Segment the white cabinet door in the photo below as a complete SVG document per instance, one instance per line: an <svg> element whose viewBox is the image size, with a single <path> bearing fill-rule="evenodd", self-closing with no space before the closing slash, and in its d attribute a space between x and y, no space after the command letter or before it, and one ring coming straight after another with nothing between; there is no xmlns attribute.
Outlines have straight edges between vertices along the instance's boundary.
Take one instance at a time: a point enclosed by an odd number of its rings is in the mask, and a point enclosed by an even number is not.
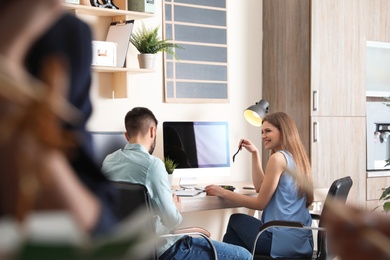
<svg viewBox="0 0 390 260"><path fill-rule="evenodd" d="M365 100L365 55L366 49L365 35L364 2L353 0L329 0L325 1L321 0L312 0L311 9L311 109L311 116L365 116L364 104Z"/></svg>
<svg viewBox="0 0 390 260"><path fill-rule="evenodd" d="M366 187L366 173L365 169L366 161L366 142L364 137L365 133L365 117L312 117L311 146L311 157L313 177L315 188L329 188L332 182L336 179L346 176L351 176L353 181L353 185L348 198L348 201L364 206L366 199L365 193Z"/></svg>

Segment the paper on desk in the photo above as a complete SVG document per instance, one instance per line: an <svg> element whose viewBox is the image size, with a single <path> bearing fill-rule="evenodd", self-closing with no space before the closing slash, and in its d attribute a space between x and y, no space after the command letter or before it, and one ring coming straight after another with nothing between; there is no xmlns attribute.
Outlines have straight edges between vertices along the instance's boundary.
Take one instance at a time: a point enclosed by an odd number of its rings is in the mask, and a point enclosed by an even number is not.
<svg viewBox="0 0 390 260"><path fill-rule="evenodd" d="M176 190L172 192L177 196L190 197L192 197L198 195L203 192L200 190Z"/></svg>

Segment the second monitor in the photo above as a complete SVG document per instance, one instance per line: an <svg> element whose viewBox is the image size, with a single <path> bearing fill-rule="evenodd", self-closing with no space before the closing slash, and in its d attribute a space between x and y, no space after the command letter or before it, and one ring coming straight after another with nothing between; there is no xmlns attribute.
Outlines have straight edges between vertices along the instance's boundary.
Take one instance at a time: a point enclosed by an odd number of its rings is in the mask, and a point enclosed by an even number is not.
<svg viewBox="0 0 390 260"><path fill-rule="evenodd" d="M180 178L180 185L196 185L196 178L210 176L226 176L230 175L230 159L229 128L227 122L207 122L199 121L193 122L185 121L163 122L163 140L164 158L169 158L175 161L178 165L173 174L173 178Z"/></svg>

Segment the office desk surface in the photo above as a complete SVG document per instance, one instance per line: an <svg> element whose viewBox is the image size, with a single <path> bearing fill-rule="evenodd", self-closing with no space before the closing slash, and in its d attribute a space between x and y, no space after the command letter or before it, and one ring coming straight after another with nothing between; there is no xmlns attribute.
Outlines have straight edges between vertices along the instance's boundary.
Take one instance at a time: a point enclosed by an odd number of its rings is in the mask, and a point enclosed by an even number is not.
<svg viewBox="0 0 390 260"><path fill-rule="evenodd" d="M179 211L182 212L189 212L209 210L219 209L234 208L240 207L240 205L234 203L228 200L215 196L207 196L205 192L202 192L201 194L191 197L179 197L179 202L180 206ZM244 194L250 196L257 196L256 190L244 189L242 188L247 186L252 187L254 186L250 183L225 183L222 185L231 185L236 188L234 192ZM204 188L207 184L203 185L198 185ZM179 189L179 187L173 187L173 189Z"/></svg>
<svg viewBox="0 0 390 260"><path fill-rule="evenodd" d="M178 197L180 206L179 211L183 213L186 212L190 212L210 210L220 209L235 208L242 206L228 200L215 196L207 196L205 192L202 192L201 194L191 197ZM222 185L231 185L236 188L235 192L243 194L254 197L258 196L257 195L256 191L248 189L243 189L243 187L253 187L252 182L241 182L237 183L225 183ZM322 202L325 200L328 189L324 188L314 189L314 202ZM173 189L179 189L180 187L174 185ZM207 185L200 185L199 186L203 187Z"/></svg>

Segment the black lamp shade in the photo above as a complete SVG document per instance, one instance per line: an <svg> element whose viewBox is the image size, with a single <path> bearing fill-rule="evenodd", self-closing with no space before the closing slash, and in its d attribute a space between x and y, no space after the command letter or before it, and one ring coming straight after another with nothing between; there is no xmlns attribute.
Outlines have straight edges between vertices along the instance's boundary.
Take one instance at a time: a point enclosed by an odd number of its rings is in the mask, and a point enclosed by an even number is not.
<svg viewBox="0 0 390 260"><path fill-rule="evenodd" d="M249 107L244 111L244 116L247 121L251 124L255 126L260 127L262 123L263 118L264 118L266 113L268 113L269 105L269 103L265 100L260 100L260 101L256 103L256 104Z"/></svg>

